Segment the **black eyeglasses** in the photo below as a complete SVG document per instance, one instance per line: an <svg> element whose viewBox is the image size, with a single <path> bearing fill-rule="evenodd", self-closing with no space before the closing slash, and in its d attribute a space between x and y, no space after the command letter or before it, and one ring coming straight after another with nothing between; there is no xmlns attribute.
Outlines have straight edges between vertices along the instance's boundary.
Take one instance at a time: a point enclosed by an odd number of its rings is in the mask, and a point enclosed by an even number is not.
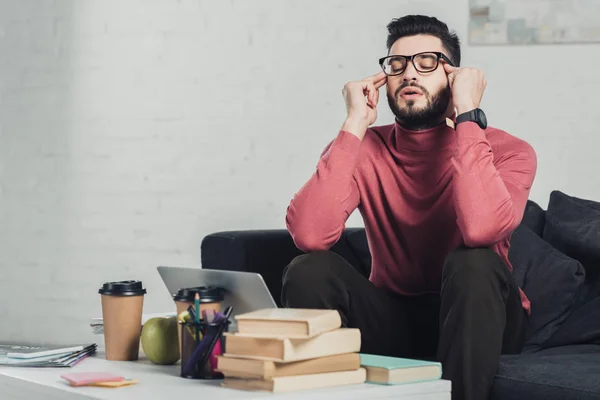
<svg viewBox="0 0 600 400"><path fill-rule="evenodd" d="M393 76L402 74L405 70L409 61L412 61L413 65L418 72L425 73L434 71L438 67L440 58L452 66L455 66L450 59L444 54L440 52L421 52L423 53L418 53L411 56L395 55L384 57L379 60L379 63L386 75Z"/></svg>

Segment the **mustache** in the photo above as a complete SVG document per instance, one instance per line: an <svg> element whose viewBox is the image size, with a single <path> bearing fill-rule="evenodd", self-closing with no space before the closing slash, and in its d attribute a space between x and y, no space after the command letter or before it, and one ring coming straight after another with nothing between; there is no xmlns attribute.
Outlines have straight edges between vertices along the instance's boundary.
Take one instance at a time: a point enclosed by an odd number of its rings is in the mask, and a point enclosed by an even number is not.
<svg viewBox="0 0 600 400"><path fill-rule="evenodd" d="M429 95L428 90L414 82L405 82L399 86L394 95L396 97L398 96L401 90L407 87L415 87L421 90L424 95L428 96Z"/></svg>

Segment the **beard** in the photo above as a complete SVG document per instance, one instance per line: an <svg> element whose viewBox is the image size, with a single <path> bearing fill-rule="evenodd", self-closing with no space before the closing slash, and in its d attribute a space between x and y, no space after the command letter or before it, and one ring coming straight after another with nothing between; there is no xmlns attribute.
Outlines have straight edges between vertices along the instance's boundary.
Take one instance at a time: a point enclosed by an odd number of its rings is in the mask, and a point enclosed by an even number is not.
<svg viewBox="0 0 600 400"><path fill-rule="evenodd" d="M388 103L391 110L400 124L410 130L422 130L431 128L439 124L441 119L445 114L451 100L451 90L449 84L441 89L432 96L425 88L414 83L403 83L396 91L393 97L387 92ZM413 86L418 88L422 91L427 103L423 108L417 106L415 100L407 100L405 106L401 108L398 104L399 93L404 87Z"/></svg>

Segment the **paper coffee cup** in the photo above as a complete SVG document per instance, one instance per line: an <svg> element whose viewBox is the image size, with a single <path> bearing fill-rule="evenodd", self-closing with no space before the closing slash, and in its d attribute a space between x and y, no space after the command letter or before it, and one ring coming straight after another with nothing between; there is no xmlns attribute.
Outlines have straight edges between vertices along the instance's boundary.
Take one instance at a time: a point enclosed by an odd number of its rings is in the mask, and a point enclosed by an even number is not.
<svg viewBox="0 0 600 400"><path fill-rule="evenodd" d="M190 305L195 306L195 294L199 293L199 303L200 313L205 310L213 310L216 312L221 312L221 304L224 299L224 293L223 288L211 286L199 286L201 287L183 288L178 290L178 292L173 295L173 299L176 305L177 315L179 316L182 312L187 310ZM178 330L180 354L182 341L181 338L181 328ZM201 318L202 314L198 316Z"/></svg>
<svg viewBox="0 0 600 400"><path fill-rule="evenodd" d="M104 336L107 360L124 361L133 361L138 359L142 324L143 299L146 292L140 281L106 282L99 291L101 295L104 330Z"/></svg>

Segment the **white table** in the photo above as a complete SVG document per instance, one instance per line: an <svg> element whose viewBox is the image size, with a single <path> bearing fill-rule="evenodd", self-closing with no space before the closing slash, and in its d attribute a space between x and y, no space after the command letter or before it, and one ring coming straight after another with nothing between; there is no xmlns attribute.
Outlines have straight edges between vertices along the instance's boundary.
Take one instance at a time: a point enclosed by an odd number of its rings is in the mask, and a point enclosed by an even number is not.
<svg viewBox="0 0 600 400"><path fill-rule="evenodd" d="M124 362L106 361L104 352L100 351L95 355L70 368L38 368L0 367L0 399L5 400L37 399L54 400L75 400L92 399L115 400L128 399L155 400L229 400L249 400L271 398L290 400L311 399L345 400L406 399L433 400L450 399L450 395L436 393L414 396L417 387L413 385L389 386L366 384L311 390L280 394L261 392L240 391L221 387L220 381L192 380L179 377L180 365L160 366L150 363L142 354L140 360L135 362ZM72 388L61 378L60 374L74 371L109 372L123 375L141 382L136 385L118 388L84 387ZM442 390L449 390L450 382L441 380L435 384Z"/></svg>

